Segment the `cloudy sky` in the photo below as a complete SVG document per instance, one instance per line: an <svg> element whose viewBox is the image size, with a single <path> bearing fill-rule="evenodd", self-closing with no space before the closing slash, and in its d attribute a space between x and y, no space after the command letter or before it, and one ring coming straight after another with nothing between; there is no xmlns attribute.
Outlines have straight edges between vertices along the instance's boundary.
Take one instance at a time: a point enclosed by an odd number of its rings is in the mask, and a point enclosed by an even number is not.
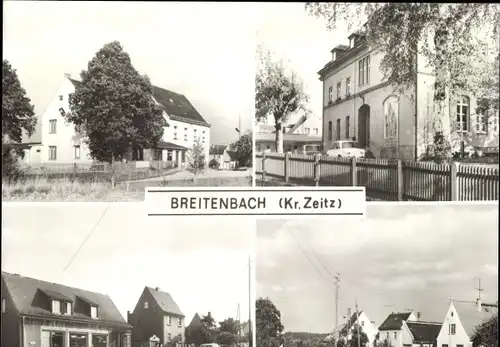
<svg viewBox="0 0 500 347"><path fill-rule="evenodd" d="M236 316L239 302L242 321L248 319L249 294L248 263L251 252L255 226L252 222L246 224L231 218L217 219L156 219L148 218L139 204L47 204L2 205L2 271L108 294L113 300L126 320L126 310L133 310L145 286L156 287L171 294L185 315L188 324L196 312L204 314L210 311L217 321ZM78 249L102 215L101 221L78 253ZM199 228L201 221L204 228Z"/></svg>
<svg viewBox="0 0 500 347"><path fill-rule="evenodd" d="M238 138L234 128L238 126L238 114L242 115L242 129L251 129L253 123L256 20L259 4L212 3L130 2L97 2L5 1L3 8L3 53L17 71L21 82L35 106L37 115L42 113L55 93L66 72L78 78L81 70L86 69L88 62L103 45L117 39L129 54L133 64L138 71L149 76L153 84L185 95L212 126L212 143L227 143Z"/></svg>
<svg viewBox="0 0 500 347"><path fill-rule="evenodd" d="M380 325L389 313L409 309L422 312L422 320L442 322L451 297L456 300L474 301L477 297L478 278L481 278L484 290L482 294L483 302L496 302L498 297L498 204L483 205L440 206L368 206L366 221L358 223L324 219L296 221L257 221L256 258L257 296L270 298L281 312L286 331L331 332L335 322L335 300L334 287L323 265L333 274L340 273L339 318L346 314L348 307L355 311L355 299L376 326Z"/></svg>
<svg viewBox="0 0 500 347"><path fill-rule="evenodd" d="M303 3L264 3L262 7L257 38L257 42L276 55L277 59L282 59L286 67L293 70L300 76L304 83L304 90L310 97L309 108L314 115L322 116L322 84L317 73L331 58L331 50L337 45L346 42L349 34L346 25L339 25L334 32L326 30L325 21L309 15L305 10Z"/></svg>

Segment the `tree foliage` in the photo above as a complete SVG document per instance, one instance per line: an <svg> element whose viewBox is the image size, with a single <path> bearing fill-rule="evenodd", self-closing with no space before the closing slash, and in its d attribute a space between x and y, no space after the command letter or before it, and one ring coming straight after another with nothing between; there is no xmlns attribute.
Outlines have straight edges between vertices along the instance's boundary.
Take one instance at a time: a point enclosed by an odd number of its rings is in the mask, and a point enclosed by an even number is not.
<svg viewBox="0 0 500 347"><path fill-rule="evenodd" d="M306 9L310 14L326 19L328 29L335 29L340 21L347 22L349 28L363 24L369 44L378 47L385 54L379 66L386 80L392 84L396 92L409 93L414 97L410 88L416 79L417 69L428 67L432 69L435 75L432 122L435 134L442 134L445 141L450 141L449 130L453 127L454 117L448 120L449 114L446 110L446 104L459 94L477 94L480 90L484 76L481 68L492 54L498 55L498 32L500 20L500 5L493 3L306 3ZM417 65L417 52L425 63L425 67Z"/></svg>
<svg viewBox="0 0 500 347"><path fill-rule="evenodd" d="M253 140L252 133L249 131L241 136L238 140L232 143L230 147L232 151L236 152L236 158L238 161L238 166L242 167L247 166L252 166L253 148Z"/></svg>
<svg viewBox="0 0 500 347"><path fill-rule="evenodd" d="M147 76L141 76L133 66L130 58L119 42L115 41L103 46L88 64L88 69L81 72L81 82L69 99L70 111L64 114L65 119L74 124L77 130L84 133L84 138L89 148L91 157L97 160L110 162L114 159L122 159L131 148L151 148L157 145L163 134L163 129L166 124L161 107L153 100L153 87Z"/></svg>
<svg viewBox="0 0 500 347"><path fill-rule="evenodd" d="M273 61L271 53L260 47L258 49L259 59L259 67L256 74L255 112L256 112L255 118L256 122L261 122L266 120L268 115L272 115L274 119L276 134L276 146L278 154L283 152L283 125L286 124L288 117L293 113L300 110L306 111L306 105L310 99L304 91L302 81L294 71L287 73L284 67L282 61L278 62Z"/></svg>
<svg viewBox="0 0 500 347"><path fill-rule="evenodd" d="M284 328L281 322L281 313L269 299L259 298L256 302L256 344L260 347L279 347L283 340L282 333Z"/></svg>
<svg viewBox="0 0 500 347"><path fill-rule="evenodd" d="M351 338L348 342L348 346L351 347L358 347L358 336L359 338L359 345L361 346L365 346L369 341L369 340L366 333L362 331L362 327L356 324L352 327L352 331Z"/></svg>
<svg viewBox="0 0 500 347"><path fill-rule="evenodd" d="M205 166L205 150L203 145L198 138L194 142L193 147L188 151L186 155L187 163L187 167L188 171L192 172L195 177L204 170Z"/></svg>
<svg viewBox="0 0 500 347"><path fill-rule="evenodd" d="M22 150L17 149L11 144L22 143L23 132L30 136L34 133L37 121L34 111L34 107L31 102L20 82L16 71L7 60L3 59L2 82L2 177L9 180L17 180L22 177L22 173L19 163L19 159L23 154Z"/></svg>
<svg viewBox="0 0 500 347"><path fill-rule="evenodd" d="M483 346L484 347L498 347L498 314L496 314L475 327L473 336L472 341L473 347Z"/></svg>

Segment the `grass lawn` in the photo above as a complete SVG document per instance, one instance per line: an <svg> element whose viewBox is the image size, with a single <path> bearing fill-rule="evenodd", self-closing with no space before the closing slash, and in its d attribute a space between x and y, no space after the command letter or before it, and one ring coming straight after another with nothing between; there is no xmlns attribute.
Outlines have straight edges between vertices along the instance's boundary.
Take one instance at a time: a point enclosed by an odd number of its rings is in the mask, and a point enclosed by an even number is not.
<svg viewBox="0 0 500 347"><path fill-rule="evenodd" d="M104 181L78 182L65 178L48 180L43 178L30 179L25 182L10 184L2 181L2 201L13 202L61 202L124 202L143 201L145 196L145 188L149 186L163 186L176 187L197 186L201 187L216 186L241 186L245 187L252 186L248 177L232 177L222 178L218 178L197 178L193 185L192 180L185 179L162 181L149 181L151 182L140 181L125 183L116 183L114 190L111 186L111 183Z"/></svg>

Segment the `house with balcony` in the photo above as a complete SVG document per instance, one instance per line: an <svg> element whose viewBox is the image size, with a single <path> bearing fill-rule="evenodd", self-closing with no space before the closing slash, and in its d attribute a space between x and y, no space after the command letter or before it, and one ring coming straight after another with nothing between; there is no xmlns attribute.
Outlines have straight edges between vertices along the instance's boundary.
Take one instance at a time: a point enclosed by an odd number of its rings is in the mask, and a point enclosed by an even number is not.
<svg viewBox="0 0 500 347"><path fill-rule="evenodd" d="M120 347L131 347L130 340L131 326L126 322L109 296L102 294L14 274L2 272L1 292L2 297L1 346L86 347L90 346L99 347L115 346Z"/></svg>
<svg viewBox="0 0 500 347"><path fill-rule="evenodd" d="M128 323L133 326L132 333L132 345L137 346L148 342L154 336L158 338L160 344L171 347L177 347L183 345L185 341L185 317L177 304L169 293L162 291L158 288L145 287L135 307L133 312L128 311Z"/></svg>
<svg viewBox="0 0 500 347"><path fill-rule="evenodd" d="M335 141L348 139L357 141L359 146L370 150L376 157L385 158L417 159L422 157L433 143L434 132L432 111L433 107L433 92L435 76L422 54L416 54L417 70L415 81L405 93L397 93L392 85L384 78L380 68L384 53L380 48L368 42L364 31L357 31L348 37L349 45L337 45L331 51L331 59L318 73L323 84L322 144L324 150L331 149ZM444 133L449 134L453 150L457 151L462 142L470 146L478 148L498 146L498 107L487 117L483 111L478 111L476 97L462 94L455 89L447 102L446 113L450 115L443 120Z"/></svg>
<svg viewBox="0 0 500 347"><path fill-rule="evenodd" d="M301 153L304 151L304 148L319 148L321 145L321 137L322 131L321 118L312 114L307 113L305 114L295 114L291 115L289 120L286 125L282 127L283 131L283 152ZM256 152L276 152L276 131L274 125L271 125L270 121L257 124L255 139L255 148Z"/></svg>
<svg viewBox="0 0 500 347"><path fill-rule="evenodd" d="M39 124L38 133L34 134L22 144L25 154L25 163L29 165L37 165L47 163L62 163L91 164L93 160L81 134L75 128L74 124L67 123L63 116L66 112L70 112L69 105L69 97L82 82L72 78L70 74L65 74L64 79L47 107L38 120ZM193 147L196 139L205 147L205 158L209 157L210 137L210 131L211 127L191 103L184 95L167 90L157 86L153 86L153 97L163 110L163 115L168 126L164 127L163 136L155 148L131 148L124 159L131 161L155 161L170 162L178 166L183 166L186 160L186 152Z"/></svg>

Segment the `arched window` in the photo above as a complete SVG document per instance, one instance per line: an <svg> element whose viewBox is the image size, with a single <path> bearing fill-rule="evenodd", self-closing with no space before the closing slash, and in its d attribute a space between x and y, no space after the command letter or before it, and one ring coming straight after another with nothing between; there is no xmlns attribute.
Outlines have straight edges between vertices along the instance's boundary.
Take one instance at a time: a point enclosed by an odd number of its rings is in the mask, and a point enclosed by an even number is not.
<svg viewBox="0 0 500 347"><path fill-rule="evenodd" d="M398 104L400 102L396 96L390 96L385 100L383 104L384 110L384 139L397 139L398 135L398 121L399 115L398 116L399 106Z"/></svg>
<svg viewBox="0 0 500 347"><path fill-rule="evenodd" d="M469 97L465 96L461 96L457 102L456 111L456 131L461 132L466 132L468 131L468 127L470 114L470 101Z"/></svg>
<svg viewBox="0 0 500 347"><path fill-rule="evenodd" d="M328 140L331 141L333 140L333 128L332 121L329 121L328 126Z"/></svg>

